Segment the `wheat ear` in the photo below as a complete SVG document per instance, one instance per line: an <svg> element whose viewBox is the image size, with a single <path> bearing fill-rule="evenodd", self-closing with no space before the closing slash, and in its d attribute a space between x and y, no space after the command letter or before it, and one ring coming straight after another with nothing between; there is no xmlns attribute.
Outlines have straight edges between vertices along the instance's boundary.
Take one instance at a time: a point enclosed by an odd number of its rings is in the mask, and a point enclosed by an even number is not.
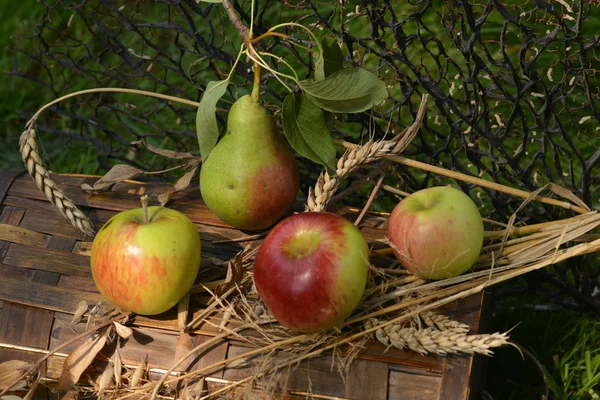
<svg viewBox="0 0 600 400"><path fill-rule="evenodd" d="M448 317L448 316L430 311L426 311L418 315L421 319L428 327L440 330L441 331L452 331L458 333L467 333L470 329L469 325L461 323Z"/></svg>
<svg viewBox="0 0 600 400"><path fill-rule="evenodd" d="M400 134L393 139L389 140L374 141L370 140L365 144L346 151L338 161L336 167L335 175L331 176L327 171L321 172L314 189L310 188L309 189L305 211L319 212L325 210L329 201L337 190L341 182L355 170L361 166L382 159L386 156L401 153L410 143L417 133L419 129L425 114L428 95L423 95L416 117L413 123Z"/></svg>
<svg viewBox="0 0 600 400"><path fill-rule="evenodd" d="M309 188L306 210L315 212L324 211L329 201L338 188L341 182L356 169L360 166L382 158L385 155L390 154L396 144L394 141L370 141L365 144L346 152L338 161L335 175L331 176L327 171L321 173L316 184L313 192L312 188Z"/></svg>
<svg viewBox="0 0 600 400"><path fill-rule="evenodd" d="M492 355L491 348L500 347L509 344L507 333L479 334L471 335L451 330L438 330L433 328L419 329L412 327L405 327L400 324L393 324L377 330L375 334L378 341L387 346L392 346L402 350L407 348L421 354L428 354L432 353L440 355L463 353L471 354L476 353L486 355ZM365 328L369 329L375 326L379 323L376 319L370 319L365 322Z"/></svg>
<svg viewBox="0 0 600 400"><path fill-rule="evenodd" d="M19 142L21 155L29 173L38 187L45 195L48 199L60 212L65 217L76 227L86 235L91 237L95 233L91 222L79 208L67 197L63 191L49 175L49 173L43 162L39 153L36 138L36 132L32 123L22 134Z"/></svg>

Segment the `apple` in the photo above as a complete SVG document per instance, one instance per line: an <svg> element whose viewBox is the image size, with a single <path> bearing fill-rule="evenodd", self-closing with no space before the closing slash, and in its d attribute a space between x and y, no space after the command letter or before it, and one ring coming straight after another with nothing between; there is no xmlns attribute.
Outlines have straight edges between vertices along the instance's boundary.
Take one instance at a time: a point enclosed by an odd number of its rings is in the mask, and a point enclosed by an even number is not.
<svg viewBox="0 0 600 400"><path fill-rule="evenodd" d="M411 194L398 203L389 218L388 239L398 260L405 269L422 279L429 280L437 280L457 276L467 271L479 257L483 243L484 231L482 218L476 205L470 197L460 190L449 186L438 186L420 190Z"/></svg>
<svg viewBox="0 0 600 400"><path fill-rule="evenodd" d="M326 330L344 321L353 311L359 303L365 290L369 268L369 251L367 243L360 231L346 219L336 214L325 212L308 212L294 215L286 218L273 227L262 243L256 255L254 271L254 281L257 292L267 308L282 326L301 332L312 333Z"/></svg>
<svg viewBox="0 0 600 400"><path fill-rule="evenodd" d="M91 251L91 267L94 281L99 291L106 299L128 311L143 315L156 315L168 310L177 304L191 288L199 270L201 255L201 242L197 229L187 216L175 210L157 206L147 207L147 199L142 199L143 207L120 212L108 220L94 238Z"/></svg>

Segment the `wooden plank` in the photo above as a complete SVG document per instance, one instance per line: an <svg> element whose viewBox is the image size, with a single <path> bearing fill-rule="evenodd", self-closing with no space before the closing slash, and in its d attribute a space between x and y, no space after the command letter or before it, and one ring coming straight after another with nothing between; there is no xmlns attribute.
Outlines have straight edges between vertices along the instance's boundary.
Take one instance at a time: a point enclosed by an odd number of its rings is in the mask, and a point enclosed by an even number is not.
<svg viewBox="0 0 600 400"><path fill-rule="evenodd" d="M4 206L0 215L0 223L13 225L16 226L20 223L25 213L25 210L8 206ZM4 240L0 240L0 261L3 259L10 246L10 242Z"/></svg>
<svg viewBox="0 0 600 400"><path fill-rule="evenodd" d="M34 274L35 270L30 269L26 269L10 265L5 265L7 264L0 263L0 277L5 278L10 278L15 280L30 281Z"/></svg>
<svg viewBox="0 0 600 400"><path fill-rule="evenodd" d="M377 341L373 340L367 343L365 349L360 352L358 357L362 359L389 363L392 369L395 364L417 368L434 373L442 373L445 364L443 357L432 355L426 356L413 352L400 350L394 347L387 347Z"/></svg>
<svg viewBox="0 0 600 400"><path fill-rule="evenodd" d="M15 207L5 206L0 208L0 223L3 223L17 226L20 222L23 216L24 216L25 210ZM0 240L0 265L4 258L11 244L9 241ZM0 308L4 305L2 300L0 300Z"/></svg>
<svg viewBox="0 0 600 400"><path fill-rule="evenodd" d="M4 200L3 204L10 206L21 208L28 210L40 211L52 214L56 213L57 211L56 207L48 201L45 197L40 200L35 200L26 198L7 195Z"/></svg>
<svg viewBox="0 0 600 400"><path fill-rule="evenodd" d="M226 359L228 349L228 344L225 340L193 353L177 370L186 371L196 370ZM186 354L194 348L211 339L213 337L201 335L180 334L178 339L176 352L173 361L181 359ZM208 375L217 378L222 378L223 374L223 368L218 368L213 372Z"/></svg>
<svg viewBox="0 0 600 400"><path fill-rule="evenodd" d="M176 349L178 344L178 335L171 332L155 329L139 327L135 327L133 336L127 340L121 340L120 354L125 364L136 365L140 362L141 357L147 357L148 365L152 368L168 369L174 364L175 360ZM72 317L70 314L57 312L55 315L55 322L51 336L50 349L55 348L70 340L77 335L85 331L86 323L85 318L79 323L69 327ZM84 342L78 341L67 346L60 351L63 353L70 353ZM178 368L177 372L184 369ZM205 353L209 355L211 351Z"/></svg>
<svg viewBox="0 0 600 400"><path fill-rule="evenodd" d="M23 345L43 349L47 349L52 323L52 312L19 304L6 303L3 308L3 312L0 321L0 342L18 345ZM11 359L14 355L12 351L3 349L0 353L0 362ZM36 360L39 356L33 357L28 357L29 360Z"/></svg>
<svg viewBox="0 0 600 400"><path fill-rule="evenodd" d="M441 376L413 374L408 372L394 371L390 371L389 378L388 399L393 400L449 400L455 397L440 397Z"/></svg>
<svg viewBox="0 0 600 400"><path fill-rule="evenodd" d="M7 169L9 170L4 170L0 172L0 204L2 204L5 197L9 189L13 182L17 179L19 175L23 174L26 171L23 169Z"/></svg>
<svg viewBox="0 0 600 400"><path fill-rule="evenodd" d="M4 264L26 268L30 268L43 271L47 271L65 275L90 277L91 273L89 257L70 252L47 248L28 246L17 244L12 244L9 249L4 259ZM57 236L52 239L58 240Z"/></svg>
<svg viewBox="0 0 600 400"><path fill-rule="evenodd" d="M83 291L88 292L99 293L99 292L91 275L89 276L73 276L61 275L58 286L63 288Z"/></svg>
<svg viewBox="0 0 600 400"><path fill-rule="evenodd" d="M358 400L366 399L375 400L388 400L388 378L389 372L387 363L365 360L354 360L346 377L345 390L345 397Z"/></svg>
<svg viewBox="0 0 600 400"><path fill-rule="evenodd" d="M117 211L122 211L140 207L140 196L131 194L112 191L108 192L100 191L96 194L89 194L77 187L69 186L65 186L64 189L67 196L79 206ZM199 190L196 188L185 190L186 194L185 198L178 199L169 203L169 207L180 211L188 215L193 222L210 225L214 225L226 227L231 227L223 222L211 212L208 209L201 200ZM34 182L25 181L21 181L20 184L11 186L9 190L8 194L12 196L23 197L31 199L42 200L45 198L43 193L38 189ZM149 196L151 205L157 203L156 199L157 193Z"/></svg>
<svg viewBox="0 0 600 400"><path fill-rule="evenodd" d="M47 244L50 237L46 235L30 230L9 224L0 224L0 240L14 243L34 246L45 247Z"/></svg>
<svg viewBox="0 0 600 400"><path fill-rule="evenodd" d="M331 356L319 356L303 362L291 371L287 387L289 391L311 392L315 394L338 397L344 397L345 393L345 385L343 379L335 368L332 369L332 361ZM239 367L226 369L223 375L223 379L236 381L246 378L254 371L251 362L250 365L244 365ZM227 357L230 358L244 353L252 349L241 346L231 344L229 348ZM287 360L291 354L279 353L274 356L275 358L274 364ZM288 371L284 368L277 376L270 376L269 379L277 379L286 375ZM260 355L247 361L260 362Z"/></svg>
<svg viewBox="0 0 600 400"><path fill-rule="evenodd" d="M449 355L445 360L445 365L443 375L443 384L441 390L441 398L445 400L469 400L471 390L470 383L470 378L473 372L474 359L474 355ZM484 292L480 292L464 299L459 300L454 318L456 320L470 325L473 333L479 333L480 327L480 321L484 298Z"/></svg>
<svg viewBox="0 0 600 400"><path fill-rule="evenodd" d="M20 226L23 228L46 234L66 237L80 240L84 238L83 233L77 228L70 223L70 221L61 215L57 209L54 213L48 213L43 211L31 210L27 210Z"/></svg>
<svg viewBox="0 0 600 400"><path fill-rule="evenodd" d="M89 303L105 302L101 295L94 293L68 289L47 285L21 281L9 278L0 279L0 299L12 302L55 311L74 313L80 300L85 300Z"/></svg>

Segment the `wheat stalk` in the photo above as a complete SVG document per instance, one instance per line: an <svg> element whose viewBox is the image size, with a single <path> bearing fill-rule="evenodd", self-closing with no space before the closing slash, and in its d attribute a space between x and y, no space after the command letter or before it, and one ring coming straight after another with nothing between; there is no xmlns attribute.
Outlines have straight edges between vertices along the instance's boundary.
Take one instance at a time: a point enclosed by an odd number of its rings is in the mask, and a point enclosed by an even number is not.
<svg viewBox="0 0 600 400"><path fill-rule="evenodd" d="M458 332L454 330L439 330L431 327L423 329L419 329L412 327L405 327L401 324L392 324L376 330L375 335L378 341L387 346L392 346L402 350L407 348L413 351L424 355L432 353L440 355L463 353L471 354L476 353L486 355L492 355L491 348L500 347L509 344L507 333L480 334L470 335L464 332ZM378 325L379 321L375 319L370 319L365 322L365 328L370 329Z"/></svg>
<svg viewBox="0 0 600 400"><path fill-rule="evenodd" d="M364 144L346 151L339 159L336 166L335 174L332 176L326 171L321 173L314 188L309 188L305 210L315 212L324 211L331 198L337 190L341 182L354 171L361 166L382 159L387 156L401 153L408 145L416 135L425 114L427 102L427 95L423 95L416 117L413 123L400 134L393 139L376 141L370 140Z"/></svg>
<svg viewBox="0 0 600 400"><path fill-rule="evenodd" d="M20 147L20 153L30 175L34 180L39 189L44 193L47 198L60 212L65 217L76 227L86 235L92 237L95 233L92 223L82 211L77 207L73 201L69 199L63 191L49 175L49 171L45 166L39 153L36 138L37 135L32 123L22 134L19 141Z"/></svg>

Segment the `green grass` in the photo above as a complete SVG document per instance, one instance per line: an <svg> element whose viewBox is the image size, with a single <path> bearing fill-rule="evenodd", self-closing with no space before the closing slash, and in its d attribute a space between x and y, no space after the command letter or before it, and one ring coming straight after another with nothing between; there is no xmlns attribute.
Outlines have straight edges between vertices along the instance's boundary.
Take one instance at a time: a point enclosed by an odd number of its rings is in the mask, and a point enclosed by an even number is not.
<svg viewBox="0 0 600 400"><path fill-rule="evenodd" d="M489 365L487 391L496 399L510 400L531 399L540 399L544 391L541 368L548 379L549 399L560 400L576 400L597 399L600 394L600 322L591 315L561 310L546 310L532 308L539 300L534 298L520 298L495 310L490 329L502 331L512 329L511 339L530 352L540 365L527 356L522 357L517 349L510 347L497 350Z"/></svg>

